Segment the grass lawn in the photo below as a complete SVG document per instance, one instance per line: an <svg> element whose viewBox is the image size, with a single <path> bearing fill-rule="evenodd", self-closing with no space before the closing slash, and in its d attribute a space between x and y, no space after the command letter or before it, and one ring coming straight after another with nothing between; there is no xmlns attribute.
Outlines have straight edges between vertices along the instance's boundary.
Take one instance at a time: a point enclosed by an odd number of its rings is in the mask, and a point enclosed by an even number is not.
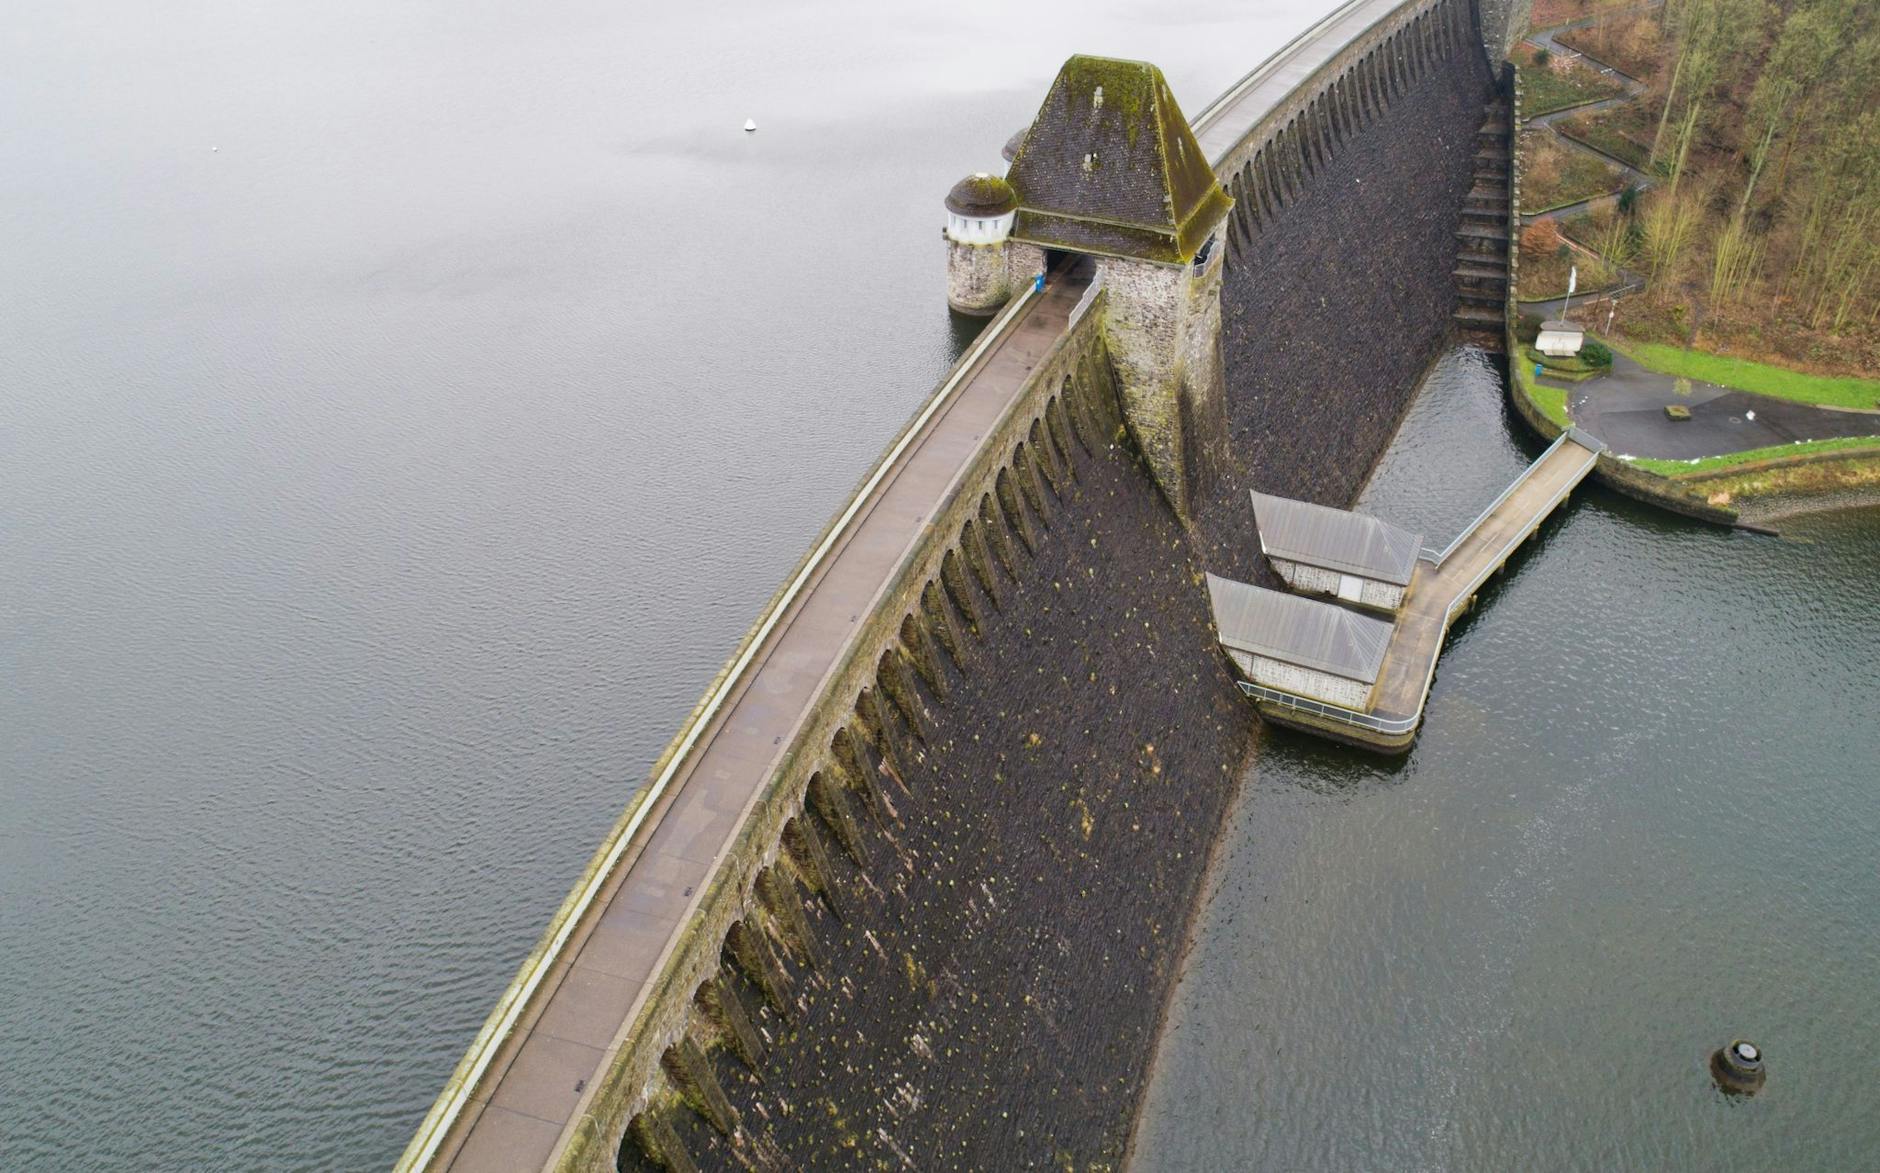
<svg viewBox="0 0 1880 1173"><path fill-rule="evenodd" d="M1798 402L1848 408L1867 409L1880 408L1880 380L1860 377L1815 375L1727 356L1655 343L1629 341L1616 348L1648 369ZM1880 417L1876 417L1876 431L1880 433Z"/></svg>
<svg viewBox="0 0 1880 1173"><path fill-rule="evenodd" d="M1545 417L1563 429L1573 425L1566 409L1566 390L1539 384L1534 380L1532 363L1520 363L1517 368L1517 374L1521 391L1539 410Z"/></svg>
<svg viewBox="0 0 1880 1173"><path fill-rule="evenodd" d="M1625 186L1625 173L1612 163L1570 145L1545 128L1523 132L1520 139L1522 155L1522 213L1531 215L1546 212L1593 197L1616 193Z"/></svg>
<svg viewBox="0 0 1880 1173"><path fill-rule="evenodd" d="M1849 437L1812 441L1805 441L1692 460L1629 458L1627 464L1671 478L1700 474L1770 459L1833 451L1871 449L1880 454L1880 436L1872 437Z"/></svg>
<svg viewBox="0 0 1880 1173"><path fill-rule="evenodd" d="M1613 17L1598 25L1559 34L1555 39L1560 44L1583 53L1638 80L1650 81L1662 57L1663 34L1655 13L1641 13L1632 15Z"/></svg>
<svg viewBox="0 0 1880 1173"><path fill-rule="evenodd" d="M1561 133L1642 170L1646 170L1651 142L1656 130L1656 104L1645 94L1634 102L1562 120L1557 126Z"/></svg>
<svg viewBox="0 0 1880 1173"><path fill-rule="evenodd" d="M1536 48L1525 43L1516 47L1514 55L1524 90L1524 116L1533 117L1584 103L1617 96L1624 92L1623 86L1583 65L1555 58L1545 66L1534 65Z"/></svg>
<svg viewBox="0 0 1880 1173"><path fill-rule="evenodd" d="M1547 377L1575 382L1582 382L1605 372L1608 368L1594 366L1578 356L1555 356L1542 354L1529 345L1522 345L1520 357L1530 374L1535 364L1540 364L1547 368Z"/></svg>

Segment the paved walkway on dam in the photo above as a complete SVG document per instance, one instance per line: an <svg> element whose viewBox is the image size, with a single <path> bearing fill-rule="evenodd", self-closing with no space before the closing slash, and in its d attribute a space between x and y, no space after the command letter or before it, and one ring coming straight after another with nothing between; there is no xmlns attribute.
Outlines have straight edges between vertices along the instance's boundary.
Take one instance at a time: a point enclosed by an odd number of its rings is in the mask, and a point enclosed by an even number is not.
<svg viewBox="0 0 1880 1173"><path fill-rule="evenodd" d="M1612 373L1576 384L1543 378L1538 382L1567 391L1570 415L1578 425L1608 444L1615 453L1652 458L1688 460L1810 440L1880 435L1880 411L1837 409L1766 396L1712 383L1690 380L1687 393L1679 394L1676 377L1648 370L1626 355L1614 352ZM1665 406L1681 404L1692 412L1689 420L1673 421L1664 414Z"/></svg>
<svg viewBox="0 0 1880 1173"><path fill-rule="evenodd" d="M1387 720L1411 720L1419 717L1448 627L1482 584L1593 469L1598 453L1570 435L1548 450L1457 542L1438 563L1419 559L1380 672L1372 702L1372 715Z"/></svg>
<svg viewBox="0 0 1880 1173"><path fill-rule="evenodd" d="M1242 141L1250 129L1276 107L1288 99L1299 86L1339 54L1364 31L1402 7L1402 0L1364 0L1342 7L1263 63L1195 117L1191 125L1206 157L1217 167Z"/></svg>
<svg viewBox="0 0 1880 1173"><path fill-rule="evenodd" d="M1059 275L1024 307L895 462L762 645L745 674L646 820L652 834L608 882L579 921L551 972L488 1067L438 1149L432 1168L500 1173L541 1168L554 1156L565 1126L582 1112L583 1092L601 1083L617 1040L636 1010L644 987L679 933L699 888L726 849L755 793L772 778L791 736L879 596L978 452L981 439L1000 420L1068 328L1070 315L1090 282L1087 265Z"/></svg>

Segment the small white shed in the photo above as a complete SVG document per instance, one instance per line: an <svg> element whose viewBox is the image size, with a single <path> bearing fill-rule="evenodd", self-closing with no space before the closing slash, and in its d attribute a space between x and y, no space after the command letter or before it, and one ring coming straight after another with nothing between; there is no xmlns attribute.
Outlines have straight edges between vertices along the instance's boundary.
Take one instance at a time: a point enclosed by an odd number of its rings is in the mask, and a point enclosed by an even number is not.
<svg viewBox="0 0 1880 1173"><path fill-rule="evenodd" d="M1584 330L1579 326L1566 320L1547 320L1541 324L1535 346L1540 353L1551 356L1572 356L1578 354L1584 342Z"/></svg>

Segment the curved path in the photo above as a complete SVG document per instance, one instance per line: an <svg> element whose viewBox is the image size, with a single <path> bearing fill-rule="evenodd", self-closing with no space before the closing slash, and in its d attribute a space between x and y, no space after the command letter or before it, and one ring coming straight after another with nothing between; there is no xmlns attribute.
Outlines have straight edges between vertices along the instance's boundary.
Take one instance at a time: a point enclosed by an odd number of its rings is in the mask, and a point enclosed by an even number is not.
<svg viewBox="0 0 1880 1173"><path fill-rule="evenodd" d="M1675 377L1648 370L1623 354L1615 353L1611 374L1579 383L1542 378L1538 382L1567 392L1569 414L1576 423L1608 444L1615 453L1659 459L1692 460L1803 441L1880 435L1880 413L1832 408L1765 396L1712 383L1690 382L1682 395ZM1597 13L1530 34L1527 43L1585 62L1626 86L1626 94L1526 119L1526 127L1546 127L1571 148L1618 167L1642 190L1653 182L1645 172L1562 132L1556 122L1631 101L1646 90L1646 83L1556 40L1558 35L1662 7L1662 0L1647 4ZM1541 213L1522 215L1524 224L1549 218L1563 219L1618 197L1609 192ZM1621 266L1619 286L1582 295L1593 298L1637 291L1646 284L1641 274ZM1564 298L1523 303L1524 308L1548 318L1564 311ZM1690 420L1672 421L1663 410L1673 404L1681 404L1691 411Z"/></svg>
<svg viewBox="0 0 1880 1173"><path fill-rule="evenodd" d="M1522 129L1543 127L1552 131L1557 140L1572 150L1587 154L1619 169L1630 185L1641 192L1653 185L1653 179L1641 169L1578 140L1558 129L1557 122L1613 108L1634 100L1647 89L1645 82L1582 52L1563 45L1556 40L1557 34L1593 27L1615 17L1635 15L1662 6L1663 0L1628 8L1601 12L1530 34L1524 41L1560 57L1580 60L1618 82L1626 89L1623 94L1550 112L1524 119ZM1618 199L1620 191L1610 191L1542 212L1520 213L1523 225L1546 219L1561 221ZM1620 266L1620 283L1602 290L1585 290L1585 296L1598 297L1629 293L1644 289L1645 279L1639 272ZM1524 308L1545 317L1555 316L1564 309L1565 298L1521 303ZM1575 245L1592 256L1599 254L1576 241Z"/></svg>

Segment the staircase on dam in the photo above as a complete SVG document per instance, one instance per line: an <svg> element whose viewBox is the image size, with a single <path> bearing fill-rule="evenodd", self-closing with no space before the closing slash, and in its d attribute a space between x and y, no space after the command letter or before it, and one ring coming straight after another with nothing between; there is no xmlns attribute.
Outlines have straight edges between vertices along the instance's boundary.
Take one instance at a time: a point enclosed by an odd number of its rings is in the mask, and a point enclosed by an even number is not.
<svg viewBox="0 0 1880 1173"><path fill-rule="evenodd" d="M1462 339L1496 352L1503 349L1504 306L1509 286L1508 276L1510 213L1511 128L1504 102L1495 99L1485 108L1483 125L1477 130L1473 185L1464 202L1458 232L1458 255L1453 275L1459 299L1453 318Z"/></svg>

